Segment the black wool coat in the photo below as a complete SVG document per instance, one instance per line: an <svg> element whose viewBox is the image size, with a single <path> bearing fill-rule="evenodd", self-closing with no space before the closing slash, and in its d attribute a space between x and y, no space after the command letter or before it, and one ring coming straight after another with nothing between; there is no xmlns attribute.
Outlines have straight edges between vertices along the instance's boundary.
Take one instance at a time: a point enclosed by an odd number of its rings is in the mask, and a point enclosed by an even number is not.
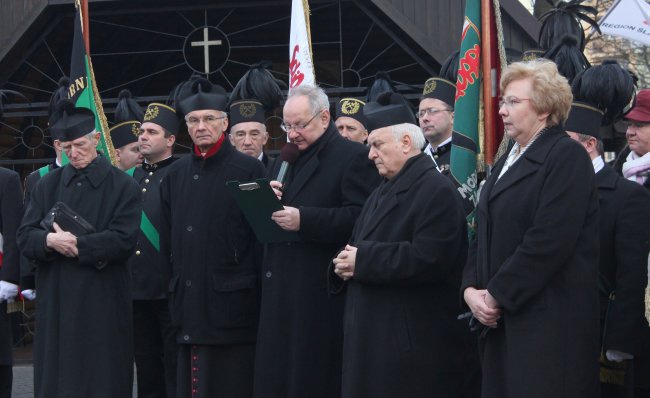
<svg viewBox="0 0 650 398"><path fill-rule="evenodd" d="M29 201L32 192L35 186L45 174L59 167L54 163L40 168L30 173L24 180L24 208ZM21 290L34 289L35 287L35 278L34 267L26 257L21 254L20 277Z"/></svg>
<svg viewBox="0 0 650 398"><path fill-rule="evenodd" d="M261 262L261 247L227 187L226 182L233 180L248 182L264 176L264 167L259 160L238 152L226 138L217 153L205 159L192 153L170 164L160 186L162 203L160 235L161 252L171 272L169 295L172 323L177 331L177 341L182 344L196 344L203 345L252 343L256 339L259 310L259 269Z"/></svg>
<svg viewBox="0 0 650 398"><path fill-rule="evenodd" d="M297 207L300 212L299 241L266 245L262 279L262 306L256 358L255 397L294 398L340 397L343 296L329 299L326 286L328 265L341 247L347 243L356 220L366 199L379 182L379 176L372 162L367 159L367 147L342 138L332 122L326 132L306 151L313 151L308 161L301 163L300 157L289 173L294 175L286 185L282 199L283 205ZM276 161L268 176L273 179L279 174L280 162Z"/></svg>
<svg viewBox="0 0 650 398"><path fill-rule="evenodd" d="M457 293L467 254L467 238L466 221L460 196L449 179L438 172L428 156L422 153L410 159L403 168L390 182L390 188L382 195L388 182L382 183L369 198L355 226L350 243L358 248L354 276L348 283L344 319L343 374L342 396L346 398L361 397L461 397L469 367L477 365L478 355L469 363L463 355L465 344L475 343L465 323L457 320L460 310Z"/></svg>
<svg viewBox="0 0 650 398"><path fill-rule="evenodd" d="M507 156L497 162L482 191L477 210L477 238L470 249L461 291L470 286L488 289L503 310L497 329L491 329L481 342L483 378L482 398L524 397L531 398L593 398L599 395L598 245L598 203L593 166L584 149L560 128L551 127L542 134L497 182Z"/></svg>
<svg viewBox="0 0 650 398"><path fill-rule="evenodd" d="M36 265L37 317L38 321L34 349L34 376L35 398L122 397L131 394L133 373L132 314L130 274L126 262L135 246L141 211L138 186L132 178L112 165L102 156L98 157L80 174L70 165L50 171L34 188L18 233L18 243L25 256ZM77 237L78 257L68 258L54 251L46 250L46 231L39 224L57 200L63 202L94 226L97 232Z"/></svg>
<svg viewBox="0 0 650 398"><path fill-rule="evenodd" d="M23 212L23 200L21 189L20 179L17 173L4 168L0 168L0 232L2 236L2 258L0 270L0 280L18 285L20 277L20 256L16 241L16 236ZM6 302L0 305L0 366L9 366L13 365L12 354L12 339L10 321L6 311Z"/></svg>
<svg viewBox="0 0 650 398"><path fill-rule="evenodd" d="M601 327L606 331L603 342L603 348L616 350L639 356L644 330L647 334L648 324L644 317L645 310L644 299L647 280L647 265L650 240L650 194L640 185L622 178L609 166L605 165L596 175L600 207L600 273L602 278L600 295L601 309ZM608 307L608 291L615 291L615 298Z"/></svg>

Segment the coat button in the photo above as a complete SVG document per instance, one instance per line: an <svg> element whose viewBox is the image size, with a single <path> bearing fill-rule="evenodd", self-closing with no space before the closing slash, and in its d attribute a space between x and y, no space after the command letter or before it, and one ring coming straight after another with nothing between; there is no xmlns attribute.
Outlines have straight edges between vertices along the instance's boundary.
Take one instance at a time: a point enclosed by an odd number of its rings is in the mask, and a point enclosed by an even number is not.
<svg viewBox="0 0 650 398"><path fill-rule="evenodd" d="M142 191L144 193L146 193L147 189L145 188L143 188Z"/></svg>
<svg viewBox="0 0 650 398"><path fill-rule="evenodd" d="M79 187L83 185L82 184L81 182L77 182L76 185L77 186Z"/></svg>
<svg viewBox="0 0 650 398"><path fill-rule="evenodd" d="M145 179L145 183L149 183L151 181L149 179Z"/></svg>
<svg viewBox="0 0 650 398"><path fill-rule="evenodd" d="M191 225L189 226L185 229L189 232L191 232L193 228L192 227Z"/></svg>
<svg viewBox="0 0 650 398"><path fill-rule="evenodd" d="M191 280L186 280L185 284L187 288L188 287L191 287L192 283Z"/></svg>
<svg viewBox="0 0 650 398"><path fill-rule="evenodd" d="M189 341L190 337L189 335L184 335L183 338L184 341Z"/></svg>
<svg viewBox="0 0 650 398"><path fill-rule="evenodd" d="M153 172L149 172L149 176L152 176L153 174Z"/></svg>
<svg viewBox="0 0 650 398"><path fill-rule="evenodd" d="M272 273L271 271L267 271L265 275L267 278L271 278L272 274Z"/></svg>
<svg viewBox="0 0 650 398"><path fill-rule="evenodd" d="M199 175L197 174L196 173L193 177L194 180L198 180L199 179Z"/></svg>
<svg viewBox="0 0 650 398"><path fill-rule="evenodd" d="M138 256L142 253L140 252L142 251L138 250L134 253Z"/></svg>

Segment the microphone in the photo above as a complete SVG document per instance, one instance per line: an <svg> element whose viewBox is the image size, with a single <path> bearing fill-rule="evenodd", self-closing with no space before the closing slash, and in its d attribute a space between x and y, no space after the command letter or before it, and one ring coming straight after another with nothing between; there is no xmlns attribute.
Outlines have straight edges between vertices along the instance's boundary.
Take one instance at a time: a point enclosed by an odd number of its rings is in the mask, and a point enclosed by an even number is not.
<svg viewBox="0 0 650 398"><path fill-rule="evenodd" d="M276 179L279 182L283 184L289 167L289 165L293 164L297 159L299 155L299 149L297 145L293 143L286 143L282 149L280 153L279 157L282 162L278 175Z"/></svg>

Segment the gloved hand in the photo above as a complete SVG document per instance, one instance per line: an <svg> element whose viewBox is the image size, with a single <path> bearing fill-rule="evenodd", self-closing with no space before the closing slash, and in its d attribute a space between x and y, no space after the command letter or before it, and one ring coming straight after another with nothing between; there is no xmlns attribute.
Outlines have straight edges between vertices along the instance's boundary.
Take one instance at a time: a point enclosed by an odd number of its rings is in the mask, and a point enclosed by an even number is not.
<svg viewBox="0 0 650 398"><path fill-rule="evenodd" d="M0 281L0 302L6 301L8 303L14 302L14 298L18 293L18 286L12 283L4 281Z"/></svg>
<svg viewBox="0 0 650 398"><path fill-rule="evenodd" d="M632 359L635 357L634 356L628 353L623 352L616 350L607 350L606 352L606 356L607 360L614 362L621 362L624 360Z"/></svg>
<svg viewBox="0 0 650 398"><path fill-rule="evenodd" d="M36 299L36 290L30 289L26 289L28 290L23 290L21 293L24 298L28 300L32 301Z"/></svg>

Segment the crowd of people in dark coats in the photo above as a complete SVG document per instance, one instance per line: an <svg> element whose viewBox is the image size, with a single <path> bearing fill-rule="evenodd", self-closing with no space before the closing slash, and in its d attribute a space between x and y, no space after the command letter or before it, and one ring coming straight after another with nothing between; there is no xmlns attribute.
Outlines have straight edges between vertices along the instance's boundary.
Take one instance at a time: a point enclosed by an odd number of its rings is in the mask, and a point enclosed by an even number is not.
<svg viewBox="0 0 650 398"><path fill-rule="evenodd" d="M4 306L18 294L36 300L37 322L34 351L35 397L129 397L132 393L135 363L139 397L253 397L260 398L345 397L643 397L648 395L647 371L650 360L650 329L644 313L650 242L650 90L639 90L633 107L614 116L627 124L628 152L620 175L604 161L600 124L615 108L576 93L551 61L537 60L509 64L502 75L500 113L510 145L485 178L476 208L476 238L469 238L467 217L475 205L461 196L449 164L452 145L463 138L453 130L455 83L440 76L427 81L416 113L405 98L390 90L367 101L343 97L332 117L329 99L321 87L294 87L284 101L281 127L297 151L297 158L270 160L263 150L268 138L264 114L284 99L261 67L247 75L265 89L247 90L238 84L230 99L222 88L198 77L178 85L169 104L153 103L141 110L128 93L121 95L112 136L118 158L115 167L96 148L100 138L91 112L64 99L65 80L53 99L50 123L58 160L31 174L26 181L24 211L17 174L0 170L0 216L4 258L0 274L0 298ZM226 184L230 182L267 184L279 209L266 215L282 239L259 241L258 220L249 218ZM0 394L11 386L10 346L0 348ZM190 155L172 155L181 120L194 143ZM593 67L591 73L627 73L617 64ZM6 322L0 316L2 344Z"/></svg>

